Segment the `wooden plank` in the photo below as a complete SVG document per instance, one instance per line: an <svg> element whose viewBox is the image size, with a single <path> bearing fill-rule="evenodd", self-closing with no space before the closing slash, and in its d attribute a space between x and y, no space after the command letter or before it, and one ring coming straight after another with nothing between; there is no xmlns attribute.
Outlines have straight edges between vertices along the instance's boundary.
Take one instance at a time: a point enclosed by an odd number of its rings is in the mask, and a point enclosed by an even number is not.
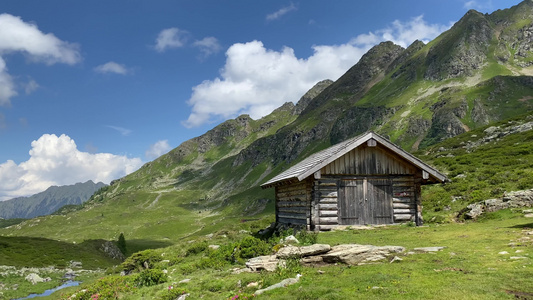
<svg viewBox="0 0 533 300"><path fill-rule="evenodd" d="M307 215L310 211L309 212L309 208L305 207L279 207L279 213L282 214L303 214Z"/></svg>
<svg viewBox="0 0 533 300"><path fill-rule="evenodd" d="M409 203L413 202L413 199L409 197L393 197L393 203Z"/></svg>
<svg viewBox="0 0 533 300"><path fill-rule="evenodd" d="M277 193L277 196L280 197L289 197L293 196L304 197L307 195L307 191L305 190L293 190L295 191L285 192Z"/></svg>
<svg viewBox="0 0 533 300"><path fill-rule="evenodd" d="M282 197L278 197L276 198L280 201L296 201L303 202L307 201L307 199L306 195L300 195L296 196Z"/></svg>
<svg viewBox="0 0 533 300"><path fill-rule="evenodd" d="M337 210L338 208L337 204L319 204L319 209L322 210Z"/></svg>
<svg viewBox="0 0 533 300"><path fill-rule="evenodd" d="M320 224L323 225L337 225L338 223L338 218L336 217L320 217Z"/></svg>
<svg viewBox="0 0 533 300"><path fill-rule="evenodd" d="M280 218L291 219L297 219L302 220L300 219L307 220L307 216L304 214L289 214L280 212L279 215Z"/></svg>
<svg viewBox="0 0 533 300"><path fill-rule="evenodd" d="M329 211L323 210L324 211L320 211L319 214L320 217L338 217L338 212L337 210L333 210Z"/></svg>
<svg viewBox="0 0 533 300"><path fill-rule="evenodd" d="M410 214L395 214L394 216L394 220L397 221L410 221L414 216Z"/></svg>
<svg viewBox="0 0 533 300"><path fill-rule="evenodd" d="M324 198L330 197L337 198L338 194L336 190L334 191L326 191L320 190L318 193L319 197Z"/></svg>
<svg viewBox="0 0 533 300"><path fill-rule="evenodd" d="M307 221L306 219L296 219L284 217L279 217L279 223L286 224L293 224L302 225L306 225Z"/></svg>
<svg viewBox="0 0 533 300"><path fill-rule="evenodd" d="M339 225L319 225L318 228L319 231L329 231L333 229Z"/></svg>
<svg viewBox="0 0 533 300"><path fill-rule="evenodd" d="M277 203L278 207L306 207L309 205L307 205L308 203L307 202L297 201L278 201Z"/></svg>
<svg viewBox="0 0 533 300"><path fill-rule="evenodd" d="M324 204L336 204L338 203L337 198L322 198L324 199L319 199L319 203Z"/></svg>
<svg viewBox="0 0 533 300"><path fill-rule="evenodd" d="M414 206L413 204L407 203L393 203L393 209L404 209L413 208Z"/></svg>
<svg viewBox="0 0 533 300"><path fill-rule="evenodd" d="M416 212L417 211L413 208L409 209L401 208L396 208L392 211L394 211L394 214L407 214L414 215Z"/></svg>

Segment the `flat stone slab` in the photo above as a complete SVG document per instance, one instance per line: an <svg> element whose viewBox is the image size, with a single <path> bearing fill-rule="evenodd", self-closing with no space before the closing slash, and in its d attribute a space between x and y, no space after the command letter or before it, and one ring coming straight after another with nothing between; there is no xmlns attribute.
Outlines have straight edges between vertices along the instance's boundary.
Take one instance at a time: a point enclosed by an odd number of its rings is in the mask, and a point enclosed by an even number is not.
<svg viewBox="0 0 533 300"><path fill-rule="evenodd" d="M331 250L330 245L326 244L314 244L314 245L298 247L294 246L287 246L280 249L276 255L277 258L281 258L298 257L302 258L303 257L313 256L321 254L326 253Z"/></svg>
<svg viewBox="0 0 533 300"><path fill-rule="evenodd" d="M246 266L253 271L258 271L262 270L271 271L275 271L278 266L279 265L283 265L283 262L276 258L276 255L270 255L266 256L261 256L253 258L251 258L247 263L246 261Z"/></svg>
<svg viewBox="0 0 533 300"><path fill-rule="evenodd" d="M437 252L445 248L446 247L436 246L434 247L424 247L414 248L413 251L418 252L428 253L429 252Z"/></svg>
<svg viewBox="0 0 533 300"><path fill-rule="evenodd" d="M405 251L405 248L400 246L378 246L354 244L344 244L342 245L334 246L330 252L322 255L323 261L327 263L334 263L339 262L351 265L356 265L368 263L388 259L386 258L394 253L400 253Z"/></svg>

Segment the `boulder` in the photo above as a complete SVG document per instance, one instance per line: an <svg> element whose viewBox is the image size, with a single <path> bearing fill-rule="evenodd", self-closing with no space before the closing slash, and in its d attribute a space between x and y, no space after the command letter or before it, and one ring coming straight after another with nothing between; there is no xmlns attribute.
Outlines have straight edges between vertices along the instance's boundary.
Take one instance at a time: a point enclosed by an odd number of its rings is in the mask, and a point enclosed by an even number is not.
<svg viewBox="0 0 533 300"><path fill-rule="evenodd" d="M297 238L293 235L290 235L280 241L281 244L288 245L299 244L299 242Z"/></svg>
<svg viewBox="0 0 533 300"><path fill-rule="evenodd" d="M271 271L275 271L278 266L279 265L283 265L283 262L276 258L276 255L269 255L265 256L261 256L253 258L251 258L247 263L246 261L246 266L253 271L258 271L262 270Z"/></svg>
<svg viewBox="0 0 533 300"><path fill-rule="evenodd" d="M299 258L317 255L321 254L326 253L331 250L330 245L324 244L314 244L314 245L298 247L294 246L287 246L280 249L276 255L277 259L278 258L301 257Z"/></svg>
<svg viewBox="0 0 533 300"><path fill-rule="evenodd" d="M29 273L25 278L25 279L34 285L37 283L44 282L45 280L38 275L39 274L33 273Z"/></svg>
<svg viewBox="0 0 533 300"><path fill-rule="evenodd" d="M385 259L393 253L400 253L405 251L405 248L400 246L376 246L370 245L348 244L334 246L331 251L323 255L322 256L324 262L333 263L341 262L350 265L356 265L383 260Z"/></svg>
<svg viewBox="0 0 533 300"><path fill-rule="evenodd" d="M268 287L264 289L257 290L254 294L257 295L259 295L265 292L266 291L272 290L278 288L284 287L297 283L302 275L298 274L297 274L295 278L289 278L285 279L278 283Z"/></svg>

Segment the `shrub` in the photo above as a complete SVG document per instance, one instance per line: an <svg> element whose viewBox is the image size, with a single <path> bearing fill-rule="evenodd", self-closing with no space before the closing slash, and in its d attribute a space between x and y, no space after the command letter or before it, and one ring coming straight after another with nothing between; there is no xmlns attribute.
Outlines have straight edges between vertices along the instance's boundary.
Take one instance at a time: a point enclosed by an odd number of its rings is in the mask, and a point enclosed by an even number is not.
<svg viewBox="0 0 533 300"><path fill-rule="evenodd" d="M205 241L201 241L203 242L196 242L191 245L186 251L186 256L187 256L200 253L203 252L208 249L208 243Z"/></svg>
<svg viewBox="0 0 533 300"><path fill-rule="evenodd" d="M168 278L166 274L161 270L157 269L146 269L148 270L144 270L137 275L134 282L137 286L141 287L146 286L146 287L155 285L160 284L166 282Z"/></svg>
<svg viewBox="0 0 533 300"><path fill-rule="evenodd" d="M145 250L135 253L126 259L121 265L124 271L128 273L135 270L141 271L141 270L150 268L156 263L162 260L161 256L152 250Z"/></svg>
<svg viewBox="0 0 533 300"><path fill-rule="evenodd" d="M264 241L259 239L252 236L248 236L243 238L238 246L239 251L239 257L245 259L256 257L258 256L270 254L272 248Z"/></svg>
<svg viewBox="0 0 533 300"><path fill-rule="evenodd" d="M108 276L100 279L94 283L83 289L76 292L76 296L75 299L83 300L96 299L118 299L122 294L127 293L132 291L135 287L131 276L117 276Z"/></svg>
<svg viewBox="0 0 533 300"><path fill-rule="evenodd" d="M175 289L172 285L170 286L169 286L167 290L163 295L158 298L160 300L173 300L177 299L181 296L188 293L186 292L188 291L176 288Z"/></svg>

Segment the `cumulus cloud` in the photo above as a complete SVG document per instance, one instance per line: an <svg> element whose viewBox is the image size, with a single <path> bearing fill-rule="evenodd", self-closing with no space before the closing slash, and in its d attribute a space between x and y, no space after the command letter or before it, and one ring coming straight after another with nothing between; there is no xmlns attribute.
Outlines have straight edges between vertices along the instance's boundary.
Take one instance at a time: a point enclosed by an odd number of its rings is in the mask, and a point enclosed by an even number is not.
<svg viewBox="0 0 533 300"><path fill-rule="evenodd" d="M280 18L284 15L292 11L298 10L297 9L297 7L292 3L289 5L284 7L273 13L269 14L266 16L266 20L270 21L275 20Z"/></svg>
<svg viewBox="0 0 533 300"><path fill-rule="evenodd" d="M168 49L179 48L185 46L189 34L187 31L178 29L178 28L173 27L171 28L163 29L159 34L156 40L155 50L159 52L163 52Z"/></svg>
<svg viewBox="0 0 533 300"><path fill-rule="evenodd" d="M213 54L214 54L218 53L221 49L221 47L217 39L213 37L206 37L206 38L194 42L192 46L199 48L199 49L202 53L204 57L207 57Z"/></svg>
<svg viewBox="0 0 533 300"><path fill-rule="evenodd" d="M132 130L126 128L115 126L107 125L106 127L113 129L117 131L123 136L129 136L132 132Z"/></svg>
<svg viewBox="0 0 533 300"><path fill-rule="evenodd" d="M127 75L130 71L125 65L116 63L116 62L111 61L104 64L98 66L94 68L94 71L104 74L108 73L112 73L124 75Z"/></svg>
<svg viewBox="0 0 533 300"><path fill-rule="evenodd" d="M158 141L154 144L150 146L148 150L145 152L145 156L149 159L154 159L168 152L171 148L169 144L168 145L168 140L162 140Z"/></svg>
<svg viewBox="0 0 533 300"><path fill-rule="evenodd" d="M10 160L0 164L0 201L22 196L28 196L43 191L51 185L67 185L90 180L107 183L137 170L143 164L139 158L132 158L106 153L91 154L79 151L74 141L66 135L57 136L53 134L46 134L31 143L30 159L17 165L14 161Z"/></svg>
<svg viewBox="0 0 533 300"><path fill-rule="evenodd" d="M71 65L80 62L81 58L78 45L60 40L54 34L41 32L35 24L25 22L19 17L4 13L0 15L0 105L9 105L11 98L17 94L13 80L7 72L7 68L3 56L13 53L23 53L30 61L37 62L42 62L49 65L57 63L63 63Z"/></svg>
<svg viewBox="0 0 533 300"><path fill-rule="evenodd" d="M427 24L421 15L407 22L395 21L387 28L360 35L341 45L316 45L312 47L314 53L307 58L298 58L292 48L285 47L279 51L267 49L261 41L234 44L227 50L225 66L221 70L220 76L212 80L207 80L194 87L188 103L192 108L189 118L181 123L187 127L193 127L234 117L240 114L249 114L254 120L268 114L274 109L289 101L295 102L309 89L320 80L327 79L336 80L359 60L361 56L373 46L382 41L390 40L405 47L417 39L428 42L450 26Z"/></svg>

